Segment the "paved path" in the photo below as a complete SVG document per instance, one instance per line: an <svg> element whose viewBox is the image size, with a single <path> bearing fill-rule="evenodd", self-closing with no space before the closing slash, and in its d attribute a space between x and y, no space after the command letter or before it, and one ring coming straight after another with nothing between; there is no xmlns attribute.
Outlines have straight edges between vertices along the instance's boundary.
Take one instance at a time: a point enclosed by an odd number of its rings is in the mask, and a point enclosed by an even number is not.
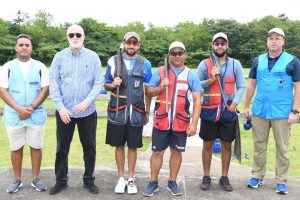
<svg viewBox="0 0 300 200"><path fill-rule="evenodd" d="M117 177L116 167L114 163L96 166L95 173L96 178L95 182L99 187L100 193L96 195L89 194L83 187L82 182L83 168L74 168L70 167L69 172L69 187L58 195L52 196L48 195L49 190L45 192L36 192L30 185L30 176L31 172L29 169L23 170L22 179L24 185L19 192L11 195L6 192L6 187L12 180L12 169L0 169L0 200L14 199L27 200L96 200L102 199L109 200L116 200L131 199L135 200L146 199L160 200L175 199L189 199L194 200L209 199L213 199L232 200L230 199L256 200L260 199L275 200L279 199L296 200L300 199L300 177L289 178L288 186L289 194L283 196L275 193L275 188L274 173L268 172L265 179L265 184L256 190L248 189L246 186L247 179L251 177L250 168L235 164L231 164L229 178L234 188L234 192L224 192L218 185L221 172L221 164L219 159L214 157L212 161L211 168L212 186L211 190L203 192L199 189L203 172L201 159L202 141L197 135L188 139L186 152L183 155L183 160L179 175L177 180L179 185L183 189L184 193L181 197L172 197L166 188L169 172L168 166L169 150L165 151L164 162L159 177L159 183L160 191L150 198L142 197L142 192L148 183L150 174L149 160L151 155L151 151L150 146L145 153L139 154L136 169L136 183L139 191L137 195L119 194L114 194L114 188L116 183ZM55 177L53 168L43 168L41 172L41 179L50 187L54 185ZM150 122L144 129L143 136L151 136L152 125Z"/></svg>
<svg viewBox="0 0 300 200"><path fill-rule="evenodd" d="M12 199L29 200L48 200L57 199L61 200L102 199L108 200L119 199L152 199L156 200L175 199L222 199L226 200L233 199L268 199L272 200L281 199L299 199L300 193L300 178L290 178L288 184L289 194L283 196L275 193L274 173L267 173L265 180L265 184L257 190L251 190L246 187L247 180L250 176L250 169L236 164L232 164L230 170L230 177L231 183L234 187L234 191L229 193L224 191L218 186L218 182L221 171L219 159L213 157L211 173L213 184L211 190L204 192L199 189L202 175L201 150L201 141L197 135L188 139L188 143L187 149L183 156L183 161L178 178L178 184L184 189L184 195L180 197L172 197L165 187L168 179L168 161L169 151L165 152L164 163L160 173L159 180L160 191L151 198L142 197L142 192L149 180L149 160L151 153L150 147L146 152L139 155L136 170L136 183L138 187L139 193L135 195L121 194L113 194L114 188L117 178L116 165L112 164L101 165L97 166L95 171L96 183L99 187L100 193L96 195L92 195L82 188L82 180L83 168L69 168L69 187L61 193L52 197L47 192L36 192L30 185L30 170L23 170L23 181L24 185L19 192L11 195L6 193L7 184L12 180L12 173L11 169L0 171L0 200ZM50 188L54 183L55 177L53 168L42 168L41 177Z"/></svg>

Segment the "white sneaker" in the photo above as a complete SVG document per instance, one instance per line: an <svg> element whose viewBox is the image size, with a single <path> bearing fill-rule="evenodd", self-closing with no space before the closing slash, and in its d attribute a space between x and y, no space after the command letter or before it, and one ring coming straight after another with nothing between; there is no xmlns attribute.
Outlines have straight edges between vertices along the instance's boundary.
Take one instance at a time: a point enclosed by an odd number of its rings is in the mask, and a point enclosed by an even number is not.
<svg viewBox="0 0 300 200"><path fill-rule="evenodd" d="M134 179L133 178L129 178L127 184L127 190L128 194L136 194L138 192L137 189L136 184L135 186Z"/></svg>
<svg viewBox="0 0 300 200"><path fill-rule="evenodd" d="M124 193L126 188L127 182L124 178L125 177L120 177L117 184L115 188L115 193L121 194Z"/></svg>

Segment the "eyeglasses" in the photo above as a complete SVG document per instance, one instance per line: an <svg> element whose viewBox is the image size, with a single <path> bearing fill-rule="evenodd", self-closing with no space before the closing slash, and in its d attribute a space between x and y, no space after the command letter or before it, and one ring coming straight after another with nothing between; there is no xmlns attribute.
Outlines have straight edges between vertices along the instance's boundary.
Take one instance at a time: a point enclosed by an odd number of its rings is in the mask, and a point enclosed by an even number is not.
<svg viewBox="0 0 300 200"><path fill-rule="evenodd" d="M69 39L70 38L73 38L75 35L77 38L81 38L82 36L82 34L80 33L72 33L68 34Z"/></svg>
<svg viewBox="0 0 300 200"><path fill-rule="evenodd" d="M220 42L216 41L212 43L215 45L213 46L223 46L227 45L227 42Z"/></svg>
<svg viewBox="0 0 300 200"><path fill-rule="evenodd" d="M127 46L128 45L132 45L134 46L138 45L138 41L131 41L129 40L125 42Z"/></svg>
<svg viewBox="0 0 300 200"><path fill-rule="evenodd" d="M176 57L178 55L179 56L181 56L186 53L183 51L173 51L175 52L172 51L168 53L171 54L169 55Z"/></svg>

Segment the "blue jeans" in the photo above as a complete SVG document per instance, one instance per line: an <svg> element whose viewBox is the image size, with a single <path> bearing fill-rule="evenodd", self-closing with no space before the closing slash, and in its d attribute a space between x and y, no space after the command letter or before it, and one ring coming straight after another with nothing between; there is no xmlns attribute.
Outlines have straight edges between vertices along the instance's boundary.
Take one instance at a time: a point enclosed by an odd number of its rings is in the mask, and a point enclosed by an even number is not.
<svg viewBox="0 0 300 200"><path fill-rule="evenodd" d="M83 149L84 158L85 166L85 171L83 177L83 183L90 183L95 181L93 175L95 166L96 152L96 135L97 119L97 115L96 111L90 115L85 117L79 118L71 118L71 122L69 124L65 124L61 119L59 114L56 110L56 120L57 128L56 132L57 138L57 148L55 164L55 169L56 181L57 183L66 184L68 180L68 157L70 146L74 133L75 125L77 125L80 141L82 145Z"/></svg>

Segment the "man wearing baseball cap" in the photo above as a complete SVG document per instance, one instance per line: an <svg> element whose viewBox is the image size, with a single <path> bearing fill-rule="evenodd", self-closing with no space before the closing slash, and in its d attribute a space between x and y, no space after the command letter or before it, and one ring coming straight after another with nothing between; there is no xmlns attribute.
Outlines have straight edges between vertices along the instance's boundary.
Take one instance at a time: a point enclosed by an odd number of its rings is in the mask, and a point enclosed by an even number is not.
<svg viewBox="0 0 300 200"><path fill-rule="evenodd" d="M280 28L272 28L267 35L267 42L268 52L258 56L253 62L249 75L249 80L245 105L245 116L253 115L252 120L253 140L254 144L253 153L252 177L247 184L249 188L257 188L263 184L263 180L266 172L266 167L267 149L270 127L272 129L276 145L276 166L275 170L276 192L279 194L287 194L288 190L286 184L288 177L288 171L290 163L289 158L289 140L291 132L291 124L296 122L298 111L300 104L300 62L295 56L283 51L283 46L285 42L285 36L284 31ZM249 106L256 89L256 94L252 106L251 113Z"/></svg>
<svg viewBox="0 0 300 200"><path fill-rule="evenodd" d="M199 80L194 72L184 65L186 57L186 49L183 43L175 40L169 47L168 59L165 63L166 66L159 67L157 71L153 75L146 89L146 94L152 97L157 96L155 105L153 126L152 139L152 155L150 160L151 170L151 179L144 191L143 195L149 197L159 190L158 181L158 175L163 163L163 156L165 151L169 146L171 154L169 162L170 176L167 184L167 188L173 196L178 196L182 195L182 189L177 184L176 180L181 164L182 158L182 154L185 150L186 142L188 136L193 136L196 132L199 115L201 107L201 97L200 92L202 89ZM193 100L193 112L190 116L189 109L189 95L192 94Z"/></svg>
<svg viewBox="0 0 300 200"><path fill-rule="evenodd" d="M203 170L204 174L200 188L203 190L209 190L211 186L210 170L212 155L212 149L215 139L219 138L221 141L222 152L221 150L222 174L219 183L223 190L229 192L234 190L229 181L228 175L231 157L231 143L235 140L237 119L236 106L241 102L245 88L245 80L243 70L241 64L238 60L227 56L228 42L228 38L226 34L222 32L214 34L212 41L212 56L200 62L198 69L198 75L201 82L201 85L204 90L201 117L201 124L199 136L203 140L202 157Z"/></svg>
<svg viewBox="0 0 300 200"><path fill-rule="evenodd" d="M144 99L144 83L148 83L152 77L151 64L147 59L137 54L140 48L140 36L135 32L127 32L123 38L123 41L119 50L118 55L113 56L109 59L105 76L105 89L111 92L110 100L108 106L108 118L106 136L106 143L116 148L115 149L116 161L119 179L115 188L115 193L124 193L126 188L128 194L135 194L138 192L134 180L135 167L137 156L137 148L143 147L142 138L143 127L148 121L151 99L147 95ZM128 146L128 179L125 178L124 170L125 164L125 146ZM117 92L117 88L119 88L119 93Z"/></svg>

